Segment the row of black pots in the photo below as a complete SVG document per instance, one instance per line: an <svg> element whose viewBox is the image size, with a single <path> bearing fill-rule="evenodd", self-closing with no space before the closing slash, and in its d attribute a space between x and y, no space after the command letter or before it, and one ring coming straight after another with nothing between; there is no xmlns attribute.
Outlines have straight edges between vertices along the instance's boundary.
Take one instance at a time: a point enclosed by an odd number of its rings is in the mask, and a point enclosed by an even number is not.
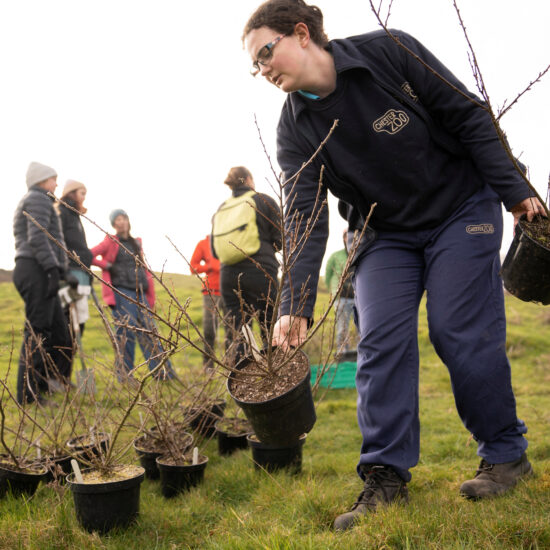
<svg viewBox="0 0 550 550"><path fill-rule="evenodd" d="M109 438L108 434L99 434L95 443L83 443L90 436L81 436L70 439L66 444L71 454L54 457L46 457L40 460L39 463L23 470L19 470L7 462L7 457L3 455L4 461L0 460L0 499L8 492L15 496L27 495L31 496L35 493L40 482L43 481L47 483L56 479L63 482L65 478L72 470L70 460L74 457L83 460L89 460L108 449Z"/></svg>
<svg viewBox="0 0 550 550"><path fill-rule="evenodd" d="M139 513L140 493L140 487L145 477L145 468L136 466L137 471L135 475L124 480L98 483L80 483L76 481L75 473L72 473L66 478L73 495L76 516L80 525L89 532L96 531L103 534L115 528L125 528L136 519ZM205 455L199 455L197 464L171 464L169 460L164 457L157 457L156 462L159 470L163 497L171 498L196 486L203 481L208 459Z"/></svg>

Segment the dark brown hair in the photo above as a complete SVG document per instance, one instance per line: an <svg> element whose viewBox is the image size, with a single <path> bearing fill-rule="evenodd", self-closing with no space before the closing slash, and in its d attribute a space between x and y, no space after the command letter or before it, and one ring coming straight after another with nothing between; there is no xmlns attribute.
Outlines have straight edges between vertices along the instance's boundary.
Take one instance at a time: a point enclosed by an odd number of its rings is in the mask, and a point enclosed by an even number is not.
<svg viewBox="0 0 550 550"><path fill-rule="evenodd" d="M252 178L252 174L248 169L243 166L239 166L235 167L232 167L229 172L224 181L224 183L232 189L245 185L248 177Z"/></svg>
<svg viewBox="0 0 550 550"><path fill-rule="evenodd" d="M302 0L268 0L259 6L249 19L244 28L242 38L243 43L247 35L252 31L265 26L282 34L288 35L292 34L297 23L302 23L306 24L309 30L311 38L315 44L321 47L325 47L328 43L328 38L323 27L323 15L320 9L316 6L308 5Z"/></svg>

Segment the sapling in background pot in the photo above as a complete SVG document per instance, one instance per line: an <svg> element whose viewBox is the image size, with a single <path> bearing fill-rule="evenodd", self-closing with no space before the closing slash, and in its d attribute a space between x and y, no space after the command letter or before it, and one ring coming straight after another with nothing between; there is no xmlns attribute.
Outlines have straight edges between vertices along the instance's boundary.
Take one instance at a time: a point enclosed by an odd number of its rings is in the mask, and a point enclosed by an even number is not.
<svg viewBox="0 0 550 550"><path fill-rule="evenodd" d="M36 442L37 432L34 428L33 423L29 421L29 414L17 406L8 409L4 383L0 397L0 440L2 451L0 458L0 498L9 493L18 496L24 495L33 496L40 482L44 477L47 471L40 459L40 452L37 453ZM12 428L7 427L7 409L11 422ZM38 407L34 407L30 414L36 414Z"/></svg>
<svg viewBox="0 0 550 550"><path fill-rule="evenodd" d="M67 480L73 495L77 520L87 530L105 533L115 527L125 527L135 520L139 512L140 486L145 476L144 467L126 463L123 459L130 449L137 432L128 433L131 415L135 411L145 387L151 380L157 370L161 369L170 352L166 352L156 369L146 373L139 381L136 377L136 384L126 385L126 393L121 395L121 388L115 383L108 385L103 399L104 407L97 406L93 409L97 415L91 420L88 431L93 447L79 456L79 462L85 466L82 470L76 461L71 462L75 471L68 476ZM103 445L102 433L109 433L108 442Z"/></svg>

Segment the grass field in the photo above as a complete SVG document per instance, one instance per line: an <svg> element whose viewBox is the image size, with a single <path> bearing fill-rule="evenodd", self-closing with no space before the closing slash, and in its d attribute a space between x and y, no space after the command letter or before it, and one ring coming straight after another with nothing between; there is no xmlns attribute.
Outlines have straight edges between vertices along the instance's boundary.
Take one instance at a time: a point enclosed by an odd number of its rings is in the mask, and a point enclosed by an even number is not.
<svg viewBox="0 0 550 550"><path fill-rule="evenodd" d="M325 390L317 404L318 420L303 449L303 469L301 475L273 474L255 471L248 450L227 458L218 456L214 440L207 444L204 451L210 458L203 485L170 501L162 498L158 483L146 480L141 487L141 507L139 519L131 528L101 537L81 531L76 521L70 492L41 485L32 499L7 497L0 501L0 549L175 549L179 548L236 549L485 549L550 548L550 314L550 310L507 297L508 350L511 361L519 415L529 426L529 455L537 475L505 497L485 502L464 501L458 494L460 482L472 476L478 464L475 445L456 414L447 372L429 345L424 306L421 311L419 340L421 359L420 393L421 435L421 457L410 484L409 506L391 506L369 517L348 534L334 534L329 527L334 517L348 509L362 487L354 471L361 442L355 416L355 390ZM21 301L10 282L0 284L0 374L5 373L15 348L9 384L13 387L23 317ZM84 340L85 353L108 366L112 352L97 314L87 325ZM201 300L198 284L188 276L173 276L171 285L181 300L191 296L190 314L199 323ZM199 353L184 351L173 359L179 375L185 379L201 376ZM314 346L309 348L312 363L316 361ZM165 301L165 293L160 293L160 308ZM126 461L137 461L132 451Z"/></svg>

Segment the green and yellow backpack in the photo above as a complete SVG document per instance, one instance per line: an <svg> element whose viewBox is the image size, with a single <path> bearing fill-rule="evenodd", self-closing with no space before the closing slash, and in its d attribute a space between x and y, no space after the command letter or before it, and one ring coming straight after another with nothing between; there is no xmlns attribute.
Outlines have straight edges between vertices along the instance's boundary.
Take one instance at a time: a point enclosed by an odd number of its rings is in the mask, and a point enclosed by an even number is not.
<svg viewBox="0 0 550 550"><path fill-rule="evenodd" d="M256 206L253 198L256 192L251 190L237 197L232 197L225 201L214 215L212 219L212 242L215 253L222 264L231 265L239 262L255 254L260 249L260 241L256 217Z"/></svg>

